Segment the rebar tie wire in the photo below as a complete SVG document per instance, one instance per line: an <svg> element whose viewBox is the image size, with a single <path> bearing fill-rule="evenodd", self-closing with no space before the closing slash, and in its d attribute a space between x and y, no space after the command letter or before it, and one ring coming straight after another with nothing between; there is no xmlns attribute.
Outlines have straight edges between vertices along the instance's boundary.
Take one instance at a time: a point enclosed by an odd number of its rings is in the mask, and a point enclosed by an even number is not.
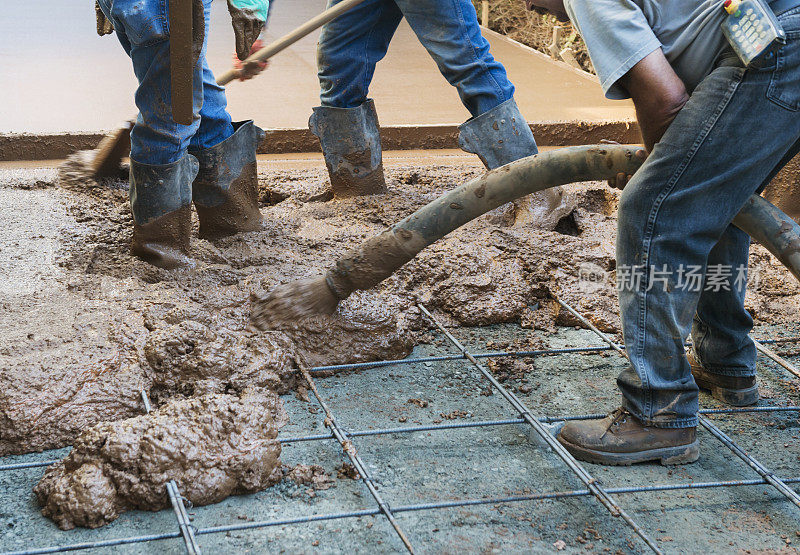
<svg viewBox="0 0 800 555"><path fill-rule="evenodd" d="M182 496L175 480L167 481L166 490L178 522L180 534L183 538L187 553L190 555L201 555L201 550L195 536L196 528L192 525ZM149 414L152 409L151 403L148 395L145 389L141 389L140 392L146 413Z"/></svg>
<svg viewBox="0 0 800 555"><path fill-rule="evenodd" d="M383 500L352 442L346 433L338 424L332 412L321 396L312 377L306 368L301 366L300 370L320 406L325 414L325 426L329 428L357 471L361 479L378 505L381 512L385 515L409 553L415 553L414 548L405 533L400 527L395 518L389 505Z"/></svg>
<svg viewBox="0 0 800 555"><path fill-rule="evenodd" d="M717 439L784 496L800 509L800 495L760 462L746 452L728 436L702 414L698 414L698 420L701 426L708 431ZM629 360L627 353L618 345L566 302L556 296L556 301L592 331L597 336L612 347L617 353Z"/></svg>
<svg viewBox="0 0 800 555"><path fill-rule="evenodd" d="M601 485L557 440L518 398L498 382L494 377L420 302L416 305L423 313L473 365L477 369L489 380L492 385L511 405L539 435L548 445L578 477L588 489L613 516L622 518L631 528L647 545L656 554L662 553L658 546L646 533L616 502Z"/></svg>

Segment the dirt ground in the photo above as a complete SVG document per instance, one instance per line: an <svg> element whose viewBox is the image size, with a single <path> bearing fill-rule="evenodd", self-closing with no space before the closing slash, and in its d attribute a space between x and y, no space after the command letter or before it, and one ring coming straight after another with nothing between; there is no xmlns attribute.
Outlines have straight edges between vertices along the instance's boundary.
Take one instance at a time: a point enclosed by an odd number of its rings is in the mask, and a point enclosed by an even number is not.
<svg viewBox="0 0 800 555"><path fill-rule="evenodd" d="M490 3L489 22L489 28L546 54L550 55L549 47L553 44L553 30L557 27L562 27L561 35L557 43L559 52L566 48L571 48L581 69L590 73L594 73L594 69L588 55L584 41L570 22L561 22L551 15L527 10L523 0L495 0ZM481 0L473 0L477 11L481 15Z"/></svg>
<svg viewBox="0 0 800 555"><path fill-rule="evenodd" d="M59 448L72 444L78 434L97 423L141 416L140 390L147 391L157 407L175 398L240 393L252 383L281 393L290 419L284 433L307 434L322 430L319 411L290 395L297 387L297 364L318 365L401 358L445 348L413 306L418 300L485 349L554 347L597 341L563 327L578 324L555 307L553 295L561 296L607 332L618 333L619 323L613 279L616 194L598 182L572 186L567 190L578 209L550 232L514 225L512 213L500 210L463 228L427 250L376 290L353 295L333 320L313 321L288 332L254 332L247 328L249 294L291 280L320 274L344 251L481 171L477 165L417 165L409 163L388 168L389 195L332 202L307 201L326 187L325 169L273 169L260 173L262 210L266 217L265 230L213 242L192 239L196 268L172 273L155 269L128 256L131 221L123 183L84 190L59 187L53 170L0 170L0 207L9 232L0 239L0 365L0 455L10 455ZM478 417L482 410L465 409L466 401L499 409L501 402L479 395L485 389L455 364L440 369L416 364L419 374L374 371L321 380L355 426L380 424L380 417L429 421ZM609 409L614 398L612 377L622 362L597 358L574 357L569 363L582 369L602 367L603 380L578 381L578 391L555 378L560 367L556 359L491 362L491 371L549 410L593 412ZM797 321L800 286L758 245L752 253L753 280L749 306L762 329ZM480 451L467 456L485 483L515 489L513 473L534 471L519 460L540 450L524 436L497 434L470 431L470 442L488 443L497 457L510 444L519 468L487 471ZM446 433L427 447L429 459L411 451L397 456L419 458L396 467L385 486L402 493L409 483L433 495L430 482L412 475L445 451L454 459L442 467L452 470L460 456ZM508 547L550 546L562 536L555 523L540 520L497 541ZM445 545L456 546L461 529L466 541L491 550L483 517L466 511L462 524L448 524ZM0 496L17 496L32 489L38 479L32 470L11 478L0 477ZM321 463L314 449L292 447L283 459L285 463ZM10 523L36 508L28 497L2 511ZM779 381L769 390L779 402L796 403L796 389ZM335 508L340 496L359 487L342 480L337 492L324 495L326 507ZM235 510L247 496L199 513L208 516ZM266 496L309 495L283 482ZM33 530L27 526L12 525L9 549ZM408 521L439 529L434 520L408 516ZM603 514L581 512L585 527ZM142 513L134 512L120 526L143 521ZM796 427L796 415L770 420ZM506 519L495 514L489 521L505 530ZM628 551L626 540L602 545ZM485 494L447 481L464 494ZM543 489L534 472L529 488ZM429 405L408 404L408 399L425 399ZM572 535L576 519L564 517ZM58 542L71 542L70 536L58 536ZM615 536L613 526L600 535ZM384 524L375 520L376 535Z"/></svg>

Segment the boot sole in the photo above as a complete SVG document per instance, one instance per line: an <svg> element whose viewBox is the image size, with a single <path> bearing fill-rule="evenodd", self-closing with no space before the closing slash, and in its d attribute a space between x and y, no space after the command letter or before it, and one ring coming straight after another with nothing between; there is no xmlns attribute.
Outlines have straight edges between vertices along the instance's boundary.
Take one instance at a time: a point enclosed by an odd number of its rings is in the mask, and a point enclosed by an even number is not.
<svg viewBox="0 0 800 555"><path fill-rule="evenodd" d="M587 462L606 465L625 466L646 462L657 461L666 466L695 463L699 457L699 441L680 446L645 450L632 453L611 453L597 451L572 444L558 436L558 440L576 459Z"/></svg>
<svg viewBox="0 0 800 555"><path fill-rule="evenodd" d="M742 407L754 405L760 400L758 385L745 389L728 389L695 377L695 381L699 388L709 391L714 398L726 404L737 407Z"/></svg>

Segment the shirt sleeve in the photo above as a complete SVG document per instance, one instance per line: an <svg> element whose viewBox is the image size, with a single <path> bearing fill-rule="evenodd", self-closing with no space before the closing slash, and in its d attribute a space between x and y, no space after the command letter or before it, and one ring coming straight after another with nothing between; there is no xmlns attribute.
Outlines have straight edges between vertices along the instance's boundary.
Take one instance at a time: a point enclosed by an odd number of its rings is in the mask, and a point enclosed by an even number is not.
<svg viewBox="0 0 800 555"><path fill-rule="evenodd" d="M583 38L607 99L627 99L630 95L617 82L623 76L635 65L649 54L662 46L641 8L631 0L565 0L564 4L571 20Z"/></svg>

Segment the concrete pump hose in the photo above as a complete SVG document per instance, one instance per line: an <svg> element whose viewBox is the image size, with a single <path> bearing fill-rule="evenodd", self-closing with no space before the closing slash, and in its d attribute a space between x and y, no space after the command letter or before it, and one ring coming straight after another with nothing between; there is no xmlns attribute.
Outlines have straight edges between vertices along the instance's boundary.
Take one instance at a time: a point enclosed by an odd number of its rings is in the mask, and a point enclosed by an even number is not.
<svg viewBox="0 0 800 555"><path fill-rule="evenodd" d="M577 182L611 179L619 173L634 174L645 160L641 148L621 145L596 145L563 148L525 158L489 172L447 193L345 255L326 275L326 283L339 299L344 299L357 289L364 290L373 287L391 275L425 248L459 227L484 214L517 198L552 187ZM758 195L753 195L733 223L767 247L800 280L800 226L776 207Z"/></svg>
<svg viewBox="0 0 800 555"><path fill-rule="evenodd" d="M787 267L796 278L800 281L800 226L779 209L761 196L753 195L746 203L742 210L733 221L735 225L755 239L766 248Z"/></svg>
<svg viewBox="0 0 800 555"><path fill-rule="evenodd" d="M610 179L619 173L634 174L644 161L644 154L640 147L617 145L596 145L563 148L524 158L489 172L445 194L387 230L346 254L326 276L327 283L337 297L344 299L355 289L369 289L388 277L426 247L459 227L484 214L517 198L552 187L577 182Z"/></svg>

